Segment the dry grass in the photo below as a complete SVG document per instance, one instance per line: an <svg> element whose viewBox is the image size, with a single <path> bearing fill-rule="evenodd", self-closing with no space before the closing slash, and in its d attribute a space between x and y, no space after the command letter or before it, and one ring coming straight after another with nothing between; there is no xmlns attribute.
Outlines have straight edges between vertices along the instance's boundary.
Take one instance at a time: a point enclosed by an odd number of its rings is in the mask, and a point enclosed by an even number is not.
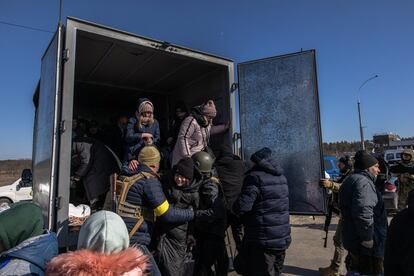
<svg viewBox="0 0 414 276"><path fill-rule="evenodd" d="M20 178L22 170L26 168L31 168L32 160L23 159L21 160L1 160L0 163L0 186L7 185L12 183L19 178Z"/></svg>

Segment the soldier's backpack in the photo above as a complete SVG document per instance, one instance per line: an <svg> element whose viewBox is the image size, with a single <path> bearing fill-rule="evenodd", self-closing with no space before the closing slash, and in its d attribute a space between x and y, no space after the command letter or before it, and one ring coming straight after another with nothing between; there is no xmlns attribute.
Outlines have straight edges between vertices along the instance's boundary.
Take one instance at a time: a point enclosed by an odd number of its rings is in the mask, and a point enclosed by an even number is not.
<svg viewBox="0 0 414 276"><path fill-rule="evenodd" d="M126 201L127 194L134 183L143 178L155 178L152 174L145 172L141 172L132 176L119 176L116 181L115 194L116 192L116 213L122 217L137 219L136 223L129 233L130 238L133 236L143 223L145 219L152 222L155 222L155 215L153 210L142 206L131 204Z"/></svg>

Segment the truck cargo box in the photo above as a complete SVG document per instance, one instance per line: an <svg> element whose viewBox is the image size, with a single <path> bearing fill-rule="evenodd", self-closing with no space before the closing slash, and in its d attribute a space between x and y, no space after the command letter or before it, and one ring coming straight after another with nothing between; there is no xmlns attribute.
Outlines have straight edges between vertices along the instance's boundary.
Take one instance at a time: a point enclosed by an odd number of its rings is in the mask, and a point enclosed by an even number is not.
<svg viewBox="0 0 414 276"><path fill-rule="evenodd" d="M57 231L60 247L74 244L68 229L68 216L71 156L72 122L75 116L92 119L102 124L108 123L113 116L122 112L134 115L137 99L144 96L150 98L155 107L154 114L160 124L161 134L167 130L172 111L177 102L184 101L189 108L212 98L216 103L218 114L215 123L232 122L230 132L215 139L214 143L234 143L234 149L247 159L255 151L266 145L274 151L274 155L284 168L290 185L291 212L305 214L321 214L325 212L324 191L317 185L323 170L315 55L314 50L245 63L239 65L239 86L234 82L234 65L232 60L170 44L73 18L68 18L66 26L60 25L42 59L40 85L34 96L36 109L34 131L33 164L34 199L42 208L47 228ZM240 101L240 117L236 106L236 100ZM240 128L237 124L240 118Z"/></svg>

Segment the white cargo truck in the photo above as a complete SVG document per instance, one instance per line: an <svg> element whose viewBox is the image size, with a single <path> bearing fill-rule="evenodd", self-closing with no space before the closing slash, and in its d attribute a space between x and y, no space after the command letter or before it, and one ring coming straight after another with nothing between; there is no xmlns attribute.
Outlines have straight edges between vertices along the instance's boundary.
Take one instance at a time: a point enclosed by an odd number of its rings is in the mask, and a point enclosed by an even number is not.
<svg viewBox="0 0 414 276"><path fill-rule="evenodd" d="M215 138L213 143L233 143L235 152L241 150L241 155L247 159L254 151L266 146L272 149L275 157L284 169L290 185L290 208L293 213L306 214L321 214L325 213L324 192L317 183L323 172L315 51L311 50L238 64L238 81L235 81L234 64L232 60L110 28L93 23L68 17L65 25L59 25L57 30L42 58L40 81L33 98L35 106L33 157L33 200L41 206L47 228L57 232L60 246L65 247L74 244L77 234L68 230L68 214L70 187L72 122L75 116L92 119L103 124L120 112L134 112L137 99L144 96L150 98L155 107L155 115L160 123L161 134L167 132L173 108L178 101L184 101L189 108L212 98L216 103L218 114L217 122L231 121L231 128L228 134Z"/></svg>

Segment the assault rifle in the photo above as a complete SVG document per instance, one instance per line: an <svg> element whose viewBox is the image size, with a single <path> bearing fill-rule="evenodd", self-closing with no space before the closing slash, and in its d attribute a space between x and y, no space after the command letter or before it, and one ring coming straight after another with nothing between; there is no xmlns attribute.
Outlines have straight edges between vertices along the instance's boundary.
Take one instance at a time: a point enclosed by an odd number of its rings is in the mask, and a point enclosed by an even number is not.
<svg viewBox="0 0 414 276"><path fill-rule="evenodd" d="M333 212L334 207L333 204L333 193L332 193L328 195L327 199L328 211L325 219L324 228L325 233L324 244L324 248L328 247L327 246L328 235L329 231L329 227L331 223Z"/></svg>

